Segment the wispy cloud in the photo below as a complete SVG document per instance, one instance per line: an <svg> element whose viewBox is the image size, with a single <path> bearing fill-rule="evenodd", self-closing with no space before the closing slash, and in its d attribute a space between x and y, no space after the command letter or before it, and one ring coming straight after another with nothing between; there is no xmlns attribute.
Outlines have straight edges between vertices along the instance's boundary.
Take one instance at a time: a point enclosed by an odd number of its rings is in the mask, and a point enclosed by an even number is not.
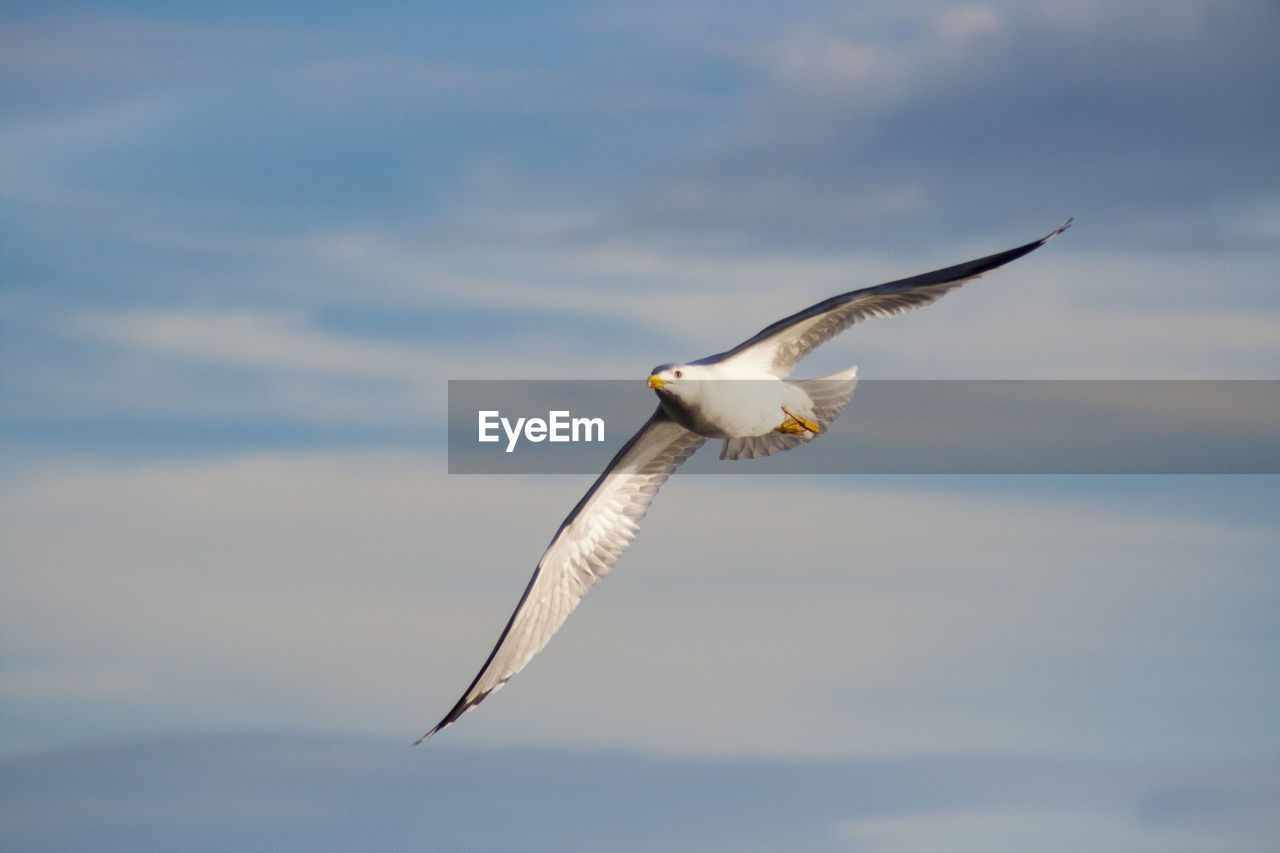
<svg viewBox="0 0 1280 853"><path fill-rule="evenodd" d="M924 223L938 231L986 229L1064 209L1105 224L1114 242L1238 244L1241 236L1219 228L1211 209L1230 197L1273 198L1277 187L1257 156L1280 132L1253 81L1276 74L1258 40L1258 27L1274 13L1261 4L1241 3L1224 8L1191 1L1170 9L1152 3L1091 4L1062 21L1053 12L1021 4L862 4L856 11L798 13L755 47L763 83L717 149L674 175L683 191L672 195L660 183L636 213L636 224L678 230L709 222L732 232L808 244L896 242ZM855 203L841 214L839 200L894 196L909 190L931 200L928 209L881 210L878 217L862 217ZM756 202L744 207L715 201L754 192Z"/></svg>
<svg viewBox="0 0 1280 853"><path fill-rule="evenodd" d="M1073 750L1142 755L1201 754L1201 726L1220 726L1213 750L1245 750L1267 727L1241 704L1201 717L1196 683L1230 696L1264 698L1268 681L1260 670L1227 664L1234 655L1261 653L1249 638L1266 622L1265 601L1274 583L1266 566L1280 544L1266 524L1125 505L1123 500L1045 495L1034 499L769 479L686 478L669 484L635 547L547 653L459 734L464 740L596 743L679 752L813 754L985 749L1048 750L1045 730ZM133 726L200 724L212 709L227 723L309 730L351 725L389 734L414 732L450 703L483 658L547 538L585 483L445 476L433 455L364 452L250 456L146 465L79 465L25 475L5 489L5 630L13 711L104 702L129 708ZM101 682L65 673L122 670L137 690L100 692ZM1134 714L1115 718L1107 701L1142 683ZM218 697L247 682L260 697L252 706L229 705ZM743 535L742 519L763 517L778 535ZM1162 673L1150 665L1182 656L1190 637L1198 653ZM1144 719L1166 701L1187 711L1162 710L1159 727ZM725 708L750 709L726 723ZM832 536L856 521L857 535Z"/></svg>
<svg viewBox="0 0 1280 853"><path fill-rule="evenodd" d="M1032 850L1044 853L1067 853L1085 848L1138 852L1162 846L1177 848L1189 844L1205 850L1263 850L1254 826L1227 827L1218 822L1201 823L1192 815L1167 825L1153 825L1130 811L1098 809L1094 803L1074 802L1068 805L1006 805L940 810L896 816L879 816L844 822L837 828L837 836L860 849L871 851L926 850L999 851ZM1220 811L1238 812L1228 804ZM1250 819L1260 817L1250 809Z"/></svg>
<svg viewBox="0 0 1280 853"><path fill-rule="evenodd" d="M441 379L431 367L430 354L420 349L378 340L360 341L319 330L302 315L237 311L169 311L134 311L111 315L84 313L68 318L66 329L73 336L153 353L158 356L220 365L276 371L315 373L348 378L413 380L437 384Z"/></svg>
<svg viewBox="0 0 1280 853"><path fill-rule="evenodd" d="M5 294L0 299L0 423L6 473L2 518L6 711L33 743L168 726L361 727L411 737L471 678L549 535L585 484L445 477L435 446L449 378L620 378L731 346L769 322L837 292L931 269L1037 237L1073 213L1078 224L1049 247L917 314L863 326L818 354L805 372L859 364L871 378L1273 378L1280 362L1276 266L1275 8L1267 2L877 3L618 4L493 16L470 8L313 7L80 16L31 7L11 16L0 41ZM891 483L691 479L670 484L634 550L530 670L456 735L464 741L590 743L684 752L818 754L992 747L1060 753L1231 756L1275 752L1271 617L1275 532L1255 516L1274 490L1260 482Z"/></svg>
<svg viewBox="0 0 1280 853"><path fill-rule="evenodd" d="M819 762L663 759L578 750L458 750L434 743L429 753L381 740L258 736L156 739L5 761L6 799L15 805L0 829L0 842L18 837L30 851L64 849L89 834L99 846L127 849L156 844L204 853L269 835L274 850L311 851L337 837L358 838L362 851L396 851L428 837L441 846L577 853L596 850L625 826L629 845L701 851L790 848L835 852L854 844L871 850L948 849L1027 853L1096 848L1123 853L1187 846L1214 853L1262 853L1276 832L1274 767L1232 766L1214 769L1121 762L1048 762L988 756L917 760ZM571 803L579 808L578 820L562 819Z"/></svg>

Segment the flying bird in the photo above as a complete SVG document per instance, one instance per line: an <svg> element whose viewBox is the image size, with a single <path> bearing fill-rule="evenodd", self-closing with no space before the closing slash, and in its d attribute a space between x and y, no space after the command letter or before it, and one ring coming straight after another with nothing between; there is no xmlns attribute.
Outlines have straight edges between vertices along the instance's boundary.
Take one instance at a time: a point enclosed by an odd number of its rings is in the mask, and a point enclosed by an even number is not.
<svg viewBox="0 0 1280 853"><path fill-rule="evenodd" d="M685 363L660 365L652 370L647 381L658 397L659 406L637 433L625 444L562 523L534 571L531 580L483 667L453 708L416 745L452 723L506 683L544 647L589 590L612 567L631 542L660 485L709 438L723 439L721 459L751 459L789 449L821 435L847 404L857 383L856 367L816 379L787 381L798 362L821 344L866 318L893 316L931 304L953 289L1037 249L1071 225L1070 219L1045 237L1015 248L931 272L834 296L770 325L729 351Z"/></svg>

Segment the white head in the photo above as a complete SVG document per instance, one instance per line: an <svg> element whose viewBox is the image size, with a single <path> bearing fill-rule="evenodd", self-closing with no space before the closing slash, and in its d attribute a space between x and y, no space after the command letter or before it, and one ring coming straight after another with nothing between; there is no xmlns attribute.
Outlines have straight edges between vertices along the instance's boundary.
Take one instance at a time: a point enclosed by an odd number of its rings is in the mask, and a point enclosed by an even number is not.
<svg viewBox="0 0 1280 853"><path fill-rule="evenodd" d="M708 378L708 370L705 366L686 364L666 364L653 368L648 379L648 385L658 396L663 410L676 421L689 428L697 430L693 413L701 404L701 392L704 379Z"/></svg>
<svg viewBox="0 0 1280 853"><path fill-rule="evenodd" d="M696 386L696 380L708 378L706 368L700 365L682 364L665 364L654 368L648 378L648 386L657 392L660 397L682 399L684 395L690 394Z"/></svg>

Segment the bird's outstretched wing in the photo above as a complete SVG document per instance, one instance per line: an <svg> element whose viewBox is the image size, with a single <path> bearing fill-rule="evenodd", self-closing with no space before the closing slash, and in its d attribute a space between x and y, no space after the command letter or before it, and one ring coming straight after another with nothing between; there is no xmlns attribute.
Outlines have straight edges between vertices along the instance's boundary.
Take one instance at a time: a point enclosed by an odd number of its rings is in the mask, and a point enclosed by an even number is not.
<svg viewBox="0 0 1280 853"><path fill-rule="evenodd" d="M1015 248L963 263L904 279L861 289L832 297L770 325L732 350L700 360L696 363L734 363L766 370L780 377L788 376L800 360L818 346L855 324L869 317L888 317L931 304L953 289L1036 249L1070 226L1071 218L1051 233L1040 239Z"/></svg>
<svg viewBox="0 0 1280 853"><path fill-rule="evenodd" d="M643 427L627 442L563 522L537 566L527 588L479 674L449 713L416 744L445 728L516 674L544 647L594 583L606 574L633 540L657 490L679 466L707 440L675 423L659 407Z"/></svg>

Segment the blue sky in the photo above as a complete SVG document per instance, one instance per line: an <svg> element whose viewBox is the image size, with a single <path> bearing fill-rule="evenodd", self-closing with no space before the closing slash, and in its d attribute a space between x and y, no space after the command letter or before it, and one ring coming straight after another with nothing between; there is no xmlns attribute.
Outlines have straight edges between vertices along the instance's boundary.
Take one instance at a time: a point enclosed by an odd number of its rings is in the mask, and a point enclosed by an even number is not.
<svg viewBox="0 0 1280 853"><path fill-rule="evenodd" d="M652 365L724 350L775 319L834 293L985 254L1038 237L1072 215L1076 226L1045 248L922 312L857 327L801 366L812 375L854 363L871 379L1263 379L1280 377L1280 125L1274 3L1188 0L1046 3L864 3L364 4L7 3L0 47L0 748L8 778L81 749L124 768L153 737L179 744L176 774L208 761L195 735L332 738L376 751L413 739L449 708L483 658L551 533L588 483L575 477L449 477L443 472L446 381L451 378L641 379ZM451 755L485 754L476 782L541 748L596 755L604 783L637 756L708 763L707 791L721 791L741 762L949 760L961 781L1004 758L1129 773L1135 787L1062 810L1016 798L1012 782L979 807L910 793L885 814L832 808L823 839L866 849L930 849L968 833L976 849L1018 849L1063 828L1094 849L1262 849L1273 792L1255 781L1280 761L1280 586L1275 477L688 477L668 484L632 549L525 674L446 734ZM1170 787L1198 797L1197 824L1116 823L1114 810ZM436 742L407 756L430 774ZM17 793L57 798L58 784Z"/></svg>

